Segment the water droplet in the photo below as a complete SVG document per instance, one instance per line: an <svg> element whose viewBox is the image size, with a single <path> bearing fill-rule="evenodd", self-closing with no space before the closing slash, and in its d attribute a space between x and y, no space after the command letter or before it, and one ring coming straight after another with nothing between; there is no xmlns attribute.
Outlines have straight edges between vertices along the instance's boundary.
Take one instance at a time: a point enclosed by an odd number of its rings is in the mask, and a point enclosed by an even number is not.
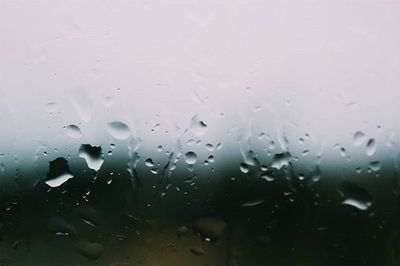
<svg viewBox="0 0 400 266"><path fill-rule="evenodd" d="M241 203L241 207L251 207L259 205L263 203L265 201L263 200L258 200L254 201L249 201L242 204Z"/></svg>
<svg viewBox="0 0 400 266"><path fill-rule="evenodd" d="M343 147L341 147L340 150L340 155L343 157L347 156L346 155L346 149Z"/></svg>
<svg viewBox="0 0 400 266"><path fill-rule="evenodd" d="M372 205L373 201L371 195L363 188L359 187L359 186L348 181L344 181L338 188L338 190L341 195L341 196L345 198L342 202L342 204L352 206L360 210L368 210Z"/></svg>
<svg viewBox="0 0 400 266"><path fill-rule="evenodd" d="M365 141L366 137L365 133L362 132L362 131L358 131L354 134L353 138L353 142L355 146L359 146Z"/></svg>
<svg viewBox="0 0 400 266"><path fill-rule="evenodd" d="M82 134L80 128L78 126L74 125L69 125L65 127L65 131L68 136L72 138L76 139L80 138Z"/></svg>
<svg viewBox="0 0 400 266"><path fill-rule="evenodd" d="M80 146L79 153L79 157L84 159L86 162L89 168L98 171L101 167L104 161L102 150L101 146L92 146L89 144L83 144Z"/></svg>
<svg viewBox="0 0 400 266"><path fill-rule="evenodd" d="M275 149L275 142L274 141L270 141L269 144L268 149L271 150Z"/></svg>
<svg viewBox="0 0 400 266"><path fill-rule="evenodd" d="M209 143L205 145L207 149L207 150L212 151L214 151L214 146L211 144Z"/></svg>
<svg viewBox="0 0 400 266"><path fill-rule="evenodd" d="M303 181L305 179L305 175L301 173L299 173L298 178L299 180Z"/></svg>
<svg viewBox="0 0 400 266"><path fill-rule="evenodd" d="M68 180L72 178L73 178L73 176L69 168L68 161L64 158L60 157L50 162L49 163L49 171L47 175L47 180L44 182L51 187L56 187L60 186Z"/></svg>
<svg viewBox="0 0 400 266"><path fill-rule="evenodd" d="M318 165L317 165L312 172L311 179L313 182L317 182L321 179L322 175L322 173Z"/></svg>
<svg viewBox="0 0 400 266"><path fill-rule="evenodd" d="M158 152L162 152L163 151L163 147L164 146L161 145L157 146L157 150Z"/></svg>
<svg viewBox="0 0 400 266"><path fill-rule="evenodd" d="M204 135L206 133L207 129L207 124L200 120L196 114L191 120L191 130L195 135L200 136Z"/></svg>
<svg viewBox="0 0 400 266"><path fill-rule="evenodd" d="M128 126L124 123L119 121L114 121L107 124L107 132L113 137L120 140L123 140L128 139L131 133Z"/></svg>
<svg viewBox="0 0 400 266"><path fill-rule="evenodd" d="M207 160L211 163L213 163L215 158L213 157L215 156L211 155L207 157L209 158Z"/></svg>
<svg viewBox="0 0 400 266"><path fill-rule="evenodd" d="M309 150L305 150L302 152L302 156L307 156L308 155L310 151Z"/></svg>
<svg viewBox="0 0 400 266"><path fill-rule="evenodd" d="M258 135L258 139L262 140L263 139L267 136L266 133L262 132Z"/></svg>
<svg viewBox="0 0 400 266"><path fill-rule="evenodd" d="M278 169L280 169L285 166L287 166L289 165L289 161L291 158L291 157L290 153L286 152L282 153L279 153L274 155L273 157L273 161L271 167Z"/></svg>
<svg viewBox="0 0 400 266"><path fill-rule="evenodd" d="M184 156L184 160L187 164L191 165L195 164L197 160L197 156L194 152L190 151L191 152L187 152Z"/></svg>
<svg viewBox="0 0 400 266"><path fill-rule="evenodd" d="M240 171L244 173L248 173L249 171L249 166L245 163L241 163L240 166Z"/></svg>
<svg viewBox="0 0 400 266"><path fill-rule="evenodd" d="M260 179L261 178L269 182L271 182L275 180L275 178L272 174L268 173L263 173L260 175Z"/></svg>
<svg viewBox="0 0 400 266"><path fill-rule="evenodd" d="M367 154L368 156L372 156L375 153L376 149L376 143L374 139L372 138L368 140L367 145Z"/></svg>
<svg viewBox="0 0 400 266"><path fill-rule="evenodd" d="M189 146L191 146L195 144L195 140L194 139L190 139L185 143Z"/></svg>
<svg viewBox="0 0 400 266"><path fill-rule="evenodd" d="M381 165L380 161L372 161L371 163L370 161L368 168L373 171L376 172L380 170L381 169Z"/></svg>
<svg viewBox="0 0 400 266"><path fill-rule="evenodd" d="M153 167L154 165L154 163L151 158L149 158L145 160L145 165L148 167Z"/></svg>

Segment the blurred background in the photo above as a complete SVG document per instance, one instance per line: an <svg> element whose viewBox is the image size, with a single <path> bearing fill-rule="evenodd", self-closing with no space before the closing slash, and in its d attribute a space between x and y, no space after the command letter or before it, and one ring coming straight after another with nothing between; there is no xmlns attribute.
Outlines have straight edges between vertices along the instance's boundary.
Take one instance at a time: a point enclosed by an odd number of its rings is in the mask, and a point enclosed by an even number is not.
<svg viewBox="0 0 400 266"><path fill-rule="evenodd" d="M399 132L398 104L400 79L400 2L387 0L347 1L265 1L249 0L93 1L4 1L0 6L0 265L354 265L400 265Z"/></svg>

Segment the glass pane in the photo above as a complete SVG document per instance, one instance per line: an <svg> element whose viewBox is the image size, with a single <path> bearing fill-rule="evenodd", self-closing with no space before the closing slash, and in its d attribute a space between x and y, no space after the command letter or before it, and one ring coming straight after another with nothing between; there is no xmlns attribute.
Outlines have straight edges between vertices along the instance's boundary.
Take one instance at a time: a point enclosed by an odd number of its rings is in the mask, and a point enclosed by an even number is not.
<svg viewBox="0 0 400 266"><path fill-rule="evenodd" d="M0 265L11 265L251 265L390 265L400 265L399 133L398 102L400 95L400 2L387 0L313 1L204 0L112 1L16 1L2 0L0 4L0 186Z"/></svg>

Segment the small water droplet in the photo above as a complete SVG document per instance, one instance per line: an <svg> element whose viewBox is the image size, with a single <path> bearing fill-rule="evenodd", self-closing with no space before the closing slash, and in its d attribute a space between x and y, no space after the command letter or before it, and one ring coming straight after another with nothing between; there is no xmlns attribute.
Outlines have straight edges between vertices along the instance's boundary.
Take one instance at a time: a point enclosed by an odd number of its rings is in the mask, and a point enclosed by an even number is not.
<svg viewBox="0 0 400 266"><path fill-rule="evenodd" d="M191 120L191 130L195 135L200 136L204 135L206 133L207 129L207 124L199 119L197 115L195 115Z"/></svg>
<svg viewBox="0 0 400 266"><path fill-rule="evenodd" d="M250 172L249 171L249 167L246 163L242 163L241 162L240 167L241 172L246 173Z"/></svg>
<svg viewBox="0 0 400 266"><path fill-rule="evenodd" d="M82 144L79 150L79 157L84 159L86 162L89 168L98 171L101 167L104 161L102 150L101 146L92 146L89 144Z"/></svg>
<svg viewBox="0 0 400 266"><path fill-rule="evenodd" d="M258 135L258 139L262 140L263 139L267 136L266 133L262 132Z"/></svg>
<svg viewBox="0 0 400 266"><path fill-rule="evenodd" d="M76 139L80 138L82 134L80 128L78 126L74 125L69 125L65 127L65 131L68 136L72 138Z"/></svg>
<svg viewBox="0 0 400 266"><path fill-rule="evenodd" d="M124 123L119 121L114 121L107 124L107 132L113 137L120 140L123 140L128 139L131 133L128 126Z"/></svg>
<svg viewBox="0 0 400 266"><path fill-rule="evenodd" d="M275 145L276 146L274 141L270 141L269 144L268 149L271 150L275 149Z"/></svg>
<svg viewBox="0 0 400 266"><path fill-rule="evenodd" d="M317 182L321 179L322 175L322 173L318 165L317 165L312 172L311 179L313 182Z"/></svg>
<svg viewBox="0 0 400 266"><path fill-rule="evenodd" d="M291 157L290 153L286 152L282 153L279 153L274 155L273 157L273 161L271 167L278 169L280 169L285 166L287 166L289 165L289 161L291 158Z"/></svg>
<svg viewBox="0 0 400 266"><path fill-rule="evenodd" d="M340 155L343 157L347 156L346 155L346 149L343 147L341 147L340 150Z"/></svg>
<svg viewBox="0 0 400 266"><path fill-rule="evenodd" d="M194 145L196 141L194 139L190 139L185 143L189 146L190 146Z"/></svg>
<svg viewBox="0 0 400 266"><path fill-rule="evenodd" d="M372 161L371 163L370 161L368 168L373 171L376 172L380 170L381 169L381 165L380 161Z"/></svg>
<svg viewBox="0 0 400 266"><path fill-rule="evenodd" d="M358 131L354 134L353 138L353 142L355 146L359 146L365 141L366 137L365 133L362 132L362 131Z"/></svg>
<svg viewBox="0 0 400 266"><path fill-rule="evenodd" d="M148 167L153 167L154 165L154 163L151 158L149 158L145 160L145 165Z"/></svg>
<svg viewBox="0 0 400 266"><path fill-rule="evenodd" d="M214 146L212 144L208 143L204 146L206 146L207 150L212 151L214 151Z"/></svg>
<svg viewBox="0 0 400 266"><path fill-rule="evenodd" d="M241 207L251 207L259 205L263 203L265 201L263 200L257 200L255 201L249 201L242 204Z"/></svg>
<svg viewBox="0 0 400 266"><path fill-rule="evenodd" d="M273 175L269 173L263 173L260 175L260 179L261 178L269 182L271 182L275 180L275 179Z"/></svg>
<svg viewBox="0 0 400 266"><path fill-rule="evenodd" d="M157 146L157 150L158 152L162 152L163 151L163 147L164 146L161 145Z"/></svg>
<svg viewBox="0 0 400 266"><path fill-rule="evenodd" d="M374 139L372 138L368 140L367 145L367 154L368 156L372 156L375 153L376 149L376 143Z"/></svg>
<svg viewBox="0 0 400 266"><path fill-rule="evenodd" d="M211 163L213 163L215 158L213 157L215 156L211 155L208 157L208 161Z"/></svg>
<svg viewBox="0 0 400 266"><path fill-rule="evenodd" d="M184 160L187 164L191 165L195 164L197 160L197 156L194 152L190 151L191 152L187 152L184 156Z"/></svg>

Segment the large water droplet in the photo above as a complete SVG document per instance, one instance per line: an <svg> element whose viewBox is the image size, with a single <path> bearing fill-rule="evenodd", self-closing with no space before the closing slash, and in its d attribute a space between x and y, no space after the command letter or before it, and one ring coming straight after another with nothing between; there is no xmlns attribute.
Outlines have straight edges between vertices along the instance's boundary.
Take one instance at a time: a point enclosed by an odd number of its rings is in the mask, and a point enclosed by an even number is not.
<svg viewBox="0 0 400 266"><path fill-rule="evenodd" d="M68 136L72 138L76 139L80 138L82 134L81 135L81 131L79 127L75 125L69 125L65 127L65 131Z"/></svg>
<svg viewBox="0 0 400 266"><path fill-rule="evenodd" d="M372 138L368 140L367 145L367 154L368 156L372 156L375 153L376 149L376 143L374 139Z"/></svg>
<svg viewBox="0 0 400 266"><path fill-rule="evenodd" d="M355 184L347 181L345 181L338 186L338 190L341 195L341 196L345 198L342 202L342 204L349 205L354 207L360 210L368 210L372 205L373 201L371 195L363 188L362 188Z"/></svg>
<svg viewBox="0 0 400 266"><path fill-rule="evenodd" d="M117 139L122 140L129 138L129 137L131 133L128 126L124 123L119 121L114 121L107 124L107 132L113 137Z"/></svg>
<svg viewBox="0 0 400 266"><path fill-rule="evenodd" d="M49 162L49 171L47 175L47 180L44 182L51 187L56 187L60 186L68 180L72 178L73 178L73 176L69 168L68 161L64 158L61 157Z"/></svg>
<svg viewBox="0 0 400 266"><path fill-rule="evenodd" d="M360 145L365 141L366 137L365 133L361 132L363 131L358 131L354 134L353 138L353 142L355 146L359 146Z"/></svg>
<svg viewBox="0 0 400 266"><path fill-rule="evenodd" d="M279 153L274 155L273 157L273 161L271 167L278 169L280 169L285 166L287 166L289 165L289 161L291 157L290 153L286 152L282 153Z"/></svg>
<svg viewBox="0 0 400 266"><path fill-rule="evenodd" d="M101 167L104 161L102 150L101 146L92 146L89 144L82 144L79 150L79 157L85 159L86 162L89 168L98 171Z"/></svg>
<svg viewBox="0 0 400 266"><path fill-rule="evenodd" d="M204 135L206 133L207 129L207 124L200 120L196 114L191 120L191 130L195 135L200 136Z"/></svg>
<svg viewBox="0 0 400 266"><path fill-rule="evenodd" d="M197 155L193 152L189 151L191 152L187 152L184 156L184 160L187 164L192 165L196 163L197 159Z"/></svg>

